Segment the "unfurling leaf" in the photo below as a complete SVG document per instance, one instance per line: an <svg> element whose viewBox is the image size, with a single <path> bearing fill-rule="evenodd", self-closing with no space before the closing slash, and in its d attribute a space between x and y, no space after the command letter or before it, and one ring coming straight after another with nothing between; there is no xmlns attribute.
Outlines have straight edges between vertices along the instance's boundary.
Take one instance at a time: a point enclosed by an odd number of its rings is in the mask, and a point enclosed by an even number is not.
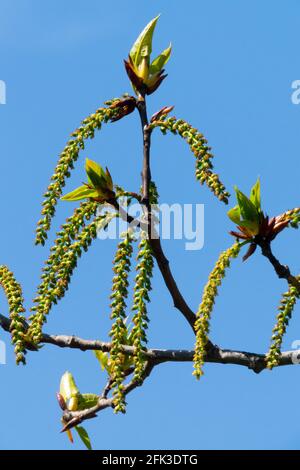
<svg viewBox="0 0 300 470"><path fill-rule="evenodd" d="M256 207L252 201L243 193L236 187L235 189L238 203L239 205L241 216L242 216L244 220L253 221L257 221L258 223L258 213Z"/></svg>
<svg viewBox="0 0 300 470"><path fill-rule="evenodd" d="M255 206L259 213L261 210L261 196L260 185L260 181L259 177L257 181L255 184L252 188L250 194L250 200Z"/></svg>
<svg viewBox="0 0 300 470"><path fill-rule="evenodd" d="M86 158L86 162L85 167L88 178L88 182L95 188L99 188L101 189L106 186L106 176L104 171L102 167L97 163L90 159Z"/></svg>
<svg viewBox="0 0 300 470"><path fill-rule="evenodd" d="M87 432L84 428L80 426L76 426L75 428L80 438L83 443L87 448L88 450L92 450L91 442L89 436Z"/></svg>
<svg viewBox="0 0 300 470"><path fill-rule="evenodd" d="M238 225L240 225L241 221L241 215L239 206L237 205L228 211L227 214L231 221Z"/></svg>
<svg viewBox="0 0 300 470"><path fill-rule="evenodd" d="M103 371L104 370L106 370L110 375L109 357L108 353L101 351L93 351L95 356L98 360Z"/></svg>
<svg viewBox="0 0 300 470"><path fill-rule="evenodd" d="M150 66L150 67L149 71L151 75L153 75L161 71L168 61L171 55L172 45L171 47L171 43L168 48L163 51L156 59L154 59Z"/></svg>
<svg viewBox="0 0 300 470"><path fill-rule="evenodd" d="M106 171L97 163L87 158L85 167L87 175L88 180L88 184L83 185L62 197L61 200L71 201L75 201L89 198L94 199L99 202L103 202L109 200L115 196L113 189L113 183L112 178L107 168L106 167Z"/></svg>
<svg viewBox="0 0 300 470"><path fill-rule="evenodd" d="M166 49L150 64L150 58L152 50L152 43L154 30L159 16L157 16L146 26L135 42L129 54L129 59L124 61L127 74L136 93L143 96L152 94L160 85L167 75L162 73L164 72L163 67L166 64L170 57L171 51L171 45Z"/></svg>
<svg viewBox="0 0 300 470"><path fill-rule="evenodd" d="M98 196L98 192L93 188L88 187L87 185L84 185L79 187L67 194L62 197L61 199L65 201L77 201L89 198L97 198Z"/></svg>
<svg viewBox="0 0 300 470"><path fill-rule="evenodd" d="M140 34L132 47L130 52L130 56L134 65L137 66L139 65L142 59L142 56L145 57L145 55L150 56L152 49L152 44L153 34L158 20L160 15L151 20Z"/></svg>
<svg viewBox="0 0 300 470"><path fill-rule="evenodd" d="M79 410L83 410L91 408L97 405L99 401L99 396L95 394L91 393L82 393L84 394L79 394L78 399L78 405L77 409Z"/></svg>

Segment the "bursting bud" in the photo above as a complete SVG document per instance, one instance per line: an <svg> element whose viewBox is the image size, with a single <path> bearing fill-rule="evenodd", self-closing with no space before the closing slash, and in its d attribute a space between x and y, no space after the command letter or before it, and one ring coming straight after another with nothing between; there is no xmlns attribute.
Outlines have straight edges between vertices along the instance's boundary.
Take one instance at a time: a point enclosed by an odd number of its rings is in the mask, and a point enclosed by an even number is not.
<svg viewBox="0 0 300 470"><path fill-rule="evenodd" d="M115 111L115 115L111 118L111 122L115 122L130 114L135 110L136 106L136 98L132 96L127 96L122 99L117 100L113 102L109 107Z"/></svg>
<svg viewBox="0 0 300 470"><path fill-rule="evenodd" d="M62 197L61 199L67 201L76 201L86 199L90 199L102 203L111 200L115 198L115 193L113 190L113 182L110 174L108 169L106 167L106 171L97 163L87 158L85 168L87 175L88 182Z"/></svg>
<svg viewBox="0 0 300 470"><path fill-rule="evenodd" d="M153 35L159 16L150 21L138 37L131 49L128 60L124 61L127 74L136 93L143 96L152 94L160 85L167 75L164 72L164 67L171 55L171 44L155 59L151 62L152 43Z"/></svg>
<svg viewBox="0 0 300 470"><path fill-rule="evenodd" d="M76 385L74 378L70 372L66 371L63 375L61 379L60 386L60 391L58 395L60 395L64 401L67 409L70 411L76 411L78 408L78 402L80 395L79 389ZM62 402L60 398L59 404L61 405Z"/></svg>
<svg viewBox="0 0 300 470"><path fill-rule="evenodd" d="M285 228L289 225L290 219L284 214L270 218L264 214L261 208L261 202L260 182L259 178L252 188L249 198L236 187L235 188L238 205L228 211L228 216L233 223L237 224L238 231L231 231L230 234L237 238L250 243L249 249L243 258L244 261L250 257L255 252L257 245L262 240L270 242Z"/></svg>

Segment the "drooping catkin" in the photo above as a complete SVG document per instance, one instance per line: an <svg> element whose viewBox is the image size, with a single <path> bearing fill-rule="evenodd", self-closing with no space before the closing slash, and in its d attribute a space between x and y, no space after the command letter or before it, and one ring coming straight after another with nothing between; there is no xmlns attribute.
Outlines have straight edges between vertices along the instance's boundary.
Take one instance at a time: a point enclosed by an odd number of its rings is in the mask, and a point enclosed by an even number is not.
<svg viewBox="0 0 300 470"><path fill-rule="evenodd" d="M149 296L149 292L151 289L151 280L153 272L153 259L152 250L148 238L142 238L139 245L139 250L137 258L138 262L136 269L137 273L135 280L134 293L134 298L132 310L135 312L132 319L133 327L131 332L132 344L135 349L133 358L134 360L134 379L138 381L142 380L145 365L144 352L147 341L146 331L148 327L149 319L147 313L147 304L150 300Z"/></svg>
<svg viewBox="0 0 300 470"><path fill-rule="evenodd" d="M129 232L118 245L113 264L114 277L113 278L111 300L111 317L114 321L110 332L112 347L110 353L110 372L113 383L114 411L124 413L126 409L125 397L123 391L124 387L123 382L125 378L125 369L124 371L125 356L122 351L122 345L126 344L128 333L126 323L126 300L128 296L128 273L130 272L132 251L133 251L132 245L133 239Z"/></svg>
<svg viewBox="0 0 300 470"><path fill-rule="evenodd" d="M286 333L286 329L292 316L293 310L295 306L296 302L300 295L300 294L296 287L290 285L288 291L283 294L280 304L278 308L277 322L273 328L272 343L266 356L267 367L270 369L278 365L279 360L281 352L281 347L284 335ZM300 276L297 276L297 280L300 281Z"/></svg>
<svg viewBox="0 0 300 470"><path fill-rule="evenodd" d="M57 233L57 237L50 251L50 254L43 268L42 282L38 289L38 292L47 290L55 281L57 269L61 262L62 257L65 255L69 247L75 239L81 230L86 225L86 221L89 221L96 213L98 205L97 202L89 202L82 202L79 207L75 209L73 215L67 219L65 223L62 225L61 230Z"/></svg>
<svg viewBox="0 0 300 470"><path fill-rule="evenodd" d="M227 204L228 202L229 194L220 180L218 175L213 172L213 167L212 160L213 156L211 152L211 148L207 145L207 141L199 131L184 120L173 117L161 116L159 120L150 123L150 128L159 127L164 135L168 131L180 135L188 144L196 159L196 167L195 174L196 178L201 184L205 183L218 199Z"/></svg>
<svg viewBox="0 0 300 470"><path fill-rule="evenodd" d="M10 331L16 357L16 363L26 363L25 358L26 351L24 343L26 331L25 330L25 319L23 314L25 311L23 304L24 300L23 299L22 290L20 285L16 280L13 273L9 269L7 266L2 265L0 268L0 284L3 289L9 305L9 315L11 320Z"/></svg>
<svg viewBox="0 0 300 470"><path fill-rule="evenodd" d="M28 330L28 334L34 343L38 344L41 338L42 332L42 328L53 305L57 303L65 294L67 290L74 270L77 266L77 261L81 256L83 251L87 251L92 242L97 236L99 230L109 224L112 219L117 213L109 213L97 216L76 235L74 242L66 246L65 252L59 257L59 263L52 266L50 262L50 270L45 273L45 277L40 285L38 289L38 294L34 300L35 306L31 308L34 313L30 318L31 323Z"/></svg>
<svg viewBox="0 0 300 470"><path fill-rule="evenodd" d="M197 318L195 323L196 339L194 358L194 374L198 380L203 374L202 367L205 360L206 347L208 342L208 337L210 326L211 315L214 305L216 296L218 295L218 288L221 284L226 274L226 271L230 266L231 259L236 258L240 251L240 243L235 243L235 244L222 253L221 254L215 266L209 276L209 278L203 292L202 301L196 314Z"/></svg>
<svg viewBox="0 0 300 470"><path fill-rule="evenodd" d="M106 123L114 119L119 113L119 109L111 107L115 102L120 100L120 98L116 98L106 102L107 107L102 107L82 121L81 126L71 134L71 138L60 155L59 159L44 197L42 213L42 217L38 222L36 232L36 239L35 243L44 245L47 238L47 233L50 228L52 218L55 213L55 208L58 200L61 196L65 181L70 175L71 170L74 168L74 164L78 158L80 151L85 148L85 140L94 138L95 131L101 129L103 123Z"/></svg>

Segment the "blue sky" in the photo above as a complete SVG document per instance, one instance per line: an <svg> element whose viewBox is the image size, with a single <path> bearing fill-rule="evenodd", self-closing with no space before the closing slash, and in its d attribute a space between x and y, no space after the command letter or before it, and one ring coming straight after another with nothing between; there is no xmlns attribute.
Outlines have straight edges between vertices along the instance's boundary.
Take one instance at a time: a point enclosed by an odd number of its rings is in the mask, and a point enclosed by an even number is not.
<svg viewBox="0 0 300 470"><path fill-rule="evenodd" d="M291 83L300 78L298 45L300 6L298 1L219 0L182 2L114 1L108 2L71 0L46 2L34 0L0 0L0 78L7 84L7 105L0 105L1 136L0 151L2 229L0 233L0 261L10 266L23 286L28 308L38 283L41 267L57 229L72 210L73 204L60 203L49 242L45 248L34 247L34 228L39 215L41 198L59 154L72 130L107 99L131 90L122 62L137 35L146 23L160 12L154 47L158 53L172 41L173 53L167 68L168 78L155 95L149 98L149 113L155 112L165 105L175 105L175 115L188 120L205 134L215 154L215 167L231 192L235 184L247 192L257 177L261 178L264 210L272 216L299 205L299 131L300 107L291 103ZM210 364L205 367L205 375L199 383L192 378L192 364L165 364L156 369L146 384L128 397L128 410L126 416L116 416L108 409L86 425L96 449L264 449L300 449L299 370L296 365L256 375L245 368ZM55 397L61 375L67 369L72 371L82 391L98 392L105 380L92 354L45 347L38 353L29 354L27 367L15 367L12 348L8 345L7 365L0 367L0 396L1 410L0 449L64 449L72 447L60 433L60 413ZM205 245L201 251L185 251L183 241L168 241L163 243L179 285L191 306L197 308L208 275L219 253L233 242L227 232L232 228L224 207L194 180L194 161L184 143L172 136L162 137L158 131L153 138L152 162L153 178L158 184L161 202L205 203ZM213 313L211 339L222 347L262 352L267 350L280 296L287 288L277 277L258 251L247 263L235 261L223 285ZM116 242L96 241L91 251L82 258L67 295L52 312L46 328L47 332L71 334L105 340L110 326L108 300L111 278L111 262ZM131 190L139 189L141 160L140 130L137 115L130 115L127 119L105 128L86 148L67 187L71 189L83 180L83 157L88 156L109 167L115 181ZM156 269L151 297L149 345L155 347L192 348L194 343L193 334L173 305ZM287 230L274 242L274 252L296 273L300 272L299 231ZM300 338L300 310L298 305L285 338L284 349L291 349L292 342ZM1 293L0 309L6 314L5 298ZM8 335L0 332L0 338L9 343ZM73 448L83 448L77 441Z"/></svg>

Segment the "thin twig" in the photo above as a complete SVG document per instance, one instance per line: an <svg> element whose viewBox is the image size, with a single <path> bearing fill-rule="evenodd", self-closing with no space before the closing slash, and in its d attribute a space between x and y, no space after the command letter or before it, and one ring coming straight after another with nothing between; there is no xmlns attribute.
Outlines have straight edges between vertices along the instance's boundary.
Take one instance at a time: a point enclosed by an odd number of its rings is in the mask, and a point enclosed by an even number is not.
<svg viewBox="0 0 300 470"><path fill-rule="evenodd" d="M195 314L187 304L179 289L171 271L168 260L163 251L160 240L158 236L152 236L151 209L149 202L149 188L151 180L150 154L151 140L151 130L148 122L146 102L144 98L141 98L137 103L137 107L139 112L143 135L143 159L142 182L142 198L141 202L144 209L144 214L148 229L149 241L155 258L164 280L173 300L175 308L177 308L184 316L194 331L194 325L196 318Z"/></svg>
<svg viewBox="0 0 300 470"><path fill-rule="evenodd" d="M258 240L257 243L261 248L262 254L269 260L273 267L277 275L281 279L286 279L288 282L290 284L297 288L300 292L300 284L296 277L292 275L288 266L282 265L279 261L274 255L271 248L271 242L264 240Z"/></svg>
<svg viewBox="0 0 300 470"><path fill-rule="evenodd" d="M98 403L94 407L81 411L76 411L72 412L67 410L63 414L63 421L65 425L62 431L63 432L76 426L82 422L88 419L96 417L98 412L103 410L109 407L114 408L114 398L106 398L100 395ZM123 392L125 396L129 394L133 390L141 385L151 373L155 365L155 364L148 360L144 370L142 382L133 380L124 386Z"/></svg>

